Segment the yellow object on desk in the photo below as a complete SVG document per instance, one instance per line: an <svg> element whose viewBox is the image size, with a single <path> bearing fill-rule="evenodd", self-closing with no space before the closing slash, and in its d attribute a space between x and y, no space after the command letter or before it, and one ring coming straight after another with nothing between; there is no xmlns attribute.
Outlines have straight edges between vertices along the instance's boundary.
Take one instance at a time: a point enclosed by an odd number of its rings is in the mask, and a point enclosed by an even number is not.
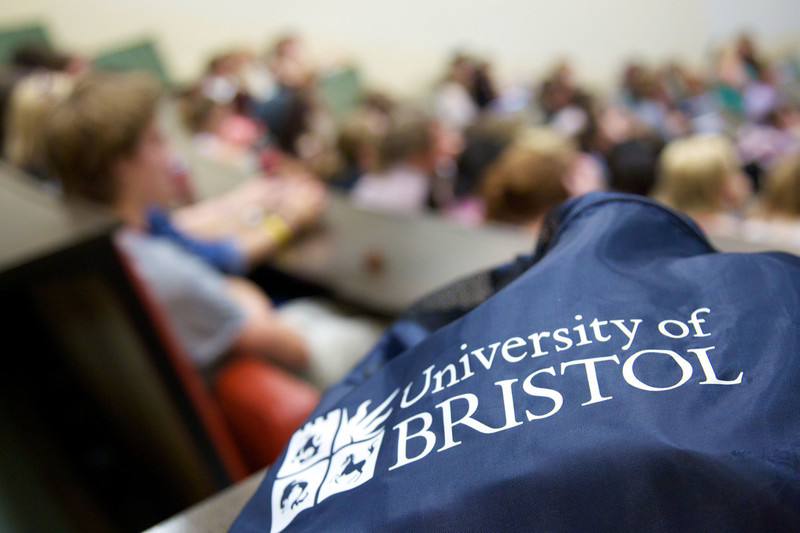
<svg viewBox="0 0 800 533"><path fill-rule="evenodd" d="M292 235L291 229L285 220L276 214L269 214L264 216L261 222L264 229L277 244L281 245L287 242L291 239Z"/></svg>

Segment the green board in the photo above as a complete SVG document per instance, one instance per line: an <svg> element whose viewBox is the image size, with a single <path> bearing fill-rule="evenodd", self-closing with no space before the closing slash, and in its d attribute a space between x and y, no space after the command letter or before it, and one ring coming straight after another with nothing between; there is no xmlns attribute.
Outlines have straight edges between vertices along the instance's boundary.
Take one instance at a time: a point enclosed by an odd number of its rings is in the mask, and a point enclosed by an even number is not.
<svg viewBox="0 0 800 533"><path fill-rule="evenodd" d="M154 75L166 86L171 86L171 82L155 45L153 41L148 40L102 53L96 56L93 63L95 68L100 70L123 71L144 71Z"/></svg>
<svg viewBox="0 0 800 533"><path fill-rule="evenodd" d="M5 29L0 28L0 64L7 63L11 58L15 50L24 43L34 42L50 46L50 41L43 26L35 24L32 25Z"/></svg>
<svg viewBox="0 0 800 533"><path fill-rule="evenodd" d="M318 82L318 90L335 116L340 117L356 107L360 102L362 89L358 70L354 68L347 68L328 73L321 78Z"/></svg>

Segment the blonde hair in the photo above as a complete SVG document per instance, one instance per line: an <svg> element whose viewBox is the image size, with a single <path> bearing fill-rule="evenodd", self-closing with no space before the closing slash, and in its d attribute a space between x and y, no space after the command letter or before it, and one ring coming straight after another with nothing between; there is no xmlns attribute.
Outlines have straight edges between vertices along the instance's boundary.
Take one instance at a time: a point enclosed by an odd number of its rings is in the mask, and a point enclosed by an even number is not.
<svg viewBox="0 0 800 533"><path fill-rule="evenodd" d="M777 215L791 217L800 217L800 154L796 153L779 160L771 170L763 184L761 195L761 208L765 216Z"/></svg>
<svg viewBox="0 0 800 533"><path fill-rule="evenodd" d="M523 224L534 221L552 207L568 198L569 194L564 185L563 180L569 169L575 150L569 141L561 135L547 128L538 128L528 130L508 148L489 169L483 185L482 194L486 204L488 219L517 224Z"/></svg>
<svg viewBox="0 0 800 533"><path fill-rule="evenodd" d="M61 180L65 192L106 204L112 203L116 199L117 188L111 172L111 166L117 158L132 154L136 148L147 126L154 120L161 88L155 78L142 73L96 73L89 75L76 85L69 98L54 110L46 142L47 155L51 165Z"/></svg>
<svg viewBox="0 0 800 533"><path fill-rule="evenodd" d="M13 89L8 105L8 115L4 126L6 133L5 158L13 165L23 169L35 164L42 164L45 158L44 147L45 132L48 128L50 115L57 105L67 98L73 87L72 79L66 74L46 72L36 72L20 80Z"/></svg>
<svg viewBox="0 0 800 533"><path fill-rule="evenodd" d="M725 209L726 190L730 182L740 171L738 157L731 141L720 135L695 136L670 142L660 156L657 174L655 197L674 208L683 212L714 211Z"/></svg>

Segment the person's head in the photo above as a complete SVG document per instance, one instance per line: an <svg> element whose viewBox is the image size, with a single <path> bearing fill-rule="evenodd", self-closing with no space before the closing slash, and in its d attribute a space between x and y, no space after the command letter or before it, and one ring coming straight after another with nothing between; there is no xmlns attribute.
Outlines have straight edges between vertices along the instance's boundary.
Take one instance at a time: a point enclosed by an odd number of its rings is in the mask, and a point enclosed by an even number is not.
<svg viewBox="0 0 800 533"><path fill-rule="evenodd" d="M637 138L619 143L613 146L606 158L607 162L610 188L617 191L648 196L653 189L656 179L656 170L660 147L657 139Z"/></svg>
<svg viewBox="0 0 800 533"><path fill-rule="evenodd" d="M656 97L658 90L658 81L655 73L649 69L643 67L632 72L628 82L628 87L630 94L634 101L653 99Z"/></svg>
<svg viewBox="0 0 800 533"><path fill-rule="evenodd" d="M272 52L275 56L282 57L289 56L295 53L297 53L299 45L299 40L298 36L292 33L288 33L277 38L272 47Z"/></svg>
<svg viewBox="0 0 800 533"><path fill-rule="evenodd" d="M223 122L233 111L233 106L229 103L221 103L205 94L201 89L190 93L181 98L179 105L180 114L184 124L191 133L218 133Z"/></svg>
<svg viewBox="0 0 800 533"><path fill-rule="evenodd" d="M494 162L498 160L508 147L519 135L524 128L524 124L522 120L515 118L510 119L489 114L478 117L474 123L467 127L464 133L464 147L457 160L457 170L454 191L455 197L461 197L467 195L478 194L488 170Z"/></svg>
<svg viewBox="0 0 800 533"><path fill-rule="evenodd" d="M750 194L749 184L741 172L740 165L734 146L728 139L720 135L707 135L690 137L670 142L660 155L657 173L656 197L672 207L688 213L717 212L741 208Z"/></svg>
<svg viewBox="0 0 800 533"><path fill-rule="evenodd" d="M527 131L505 151L499 159L489 169L483 185L483 197L486 203L487 217L491 220L523 225L537 224L549 209L570 197L563 181L569 172L575 153L574 148L566 138L549 129L541 128Z"/></svg>
<svg viewBox="0 0 800 533"><path fill-rule="evenodd" d="M407 109L397 109L390 115L386 131L379 144L379 166L384 170L399 164L407 164L418 168L424 171L431 171L435 165L437 136L437 123L426 114L415 110Z"/></svg>
<svg viewBox="0 0 800 533"><path fill-rule="evenodd" d="M208 62L205 69L207 74L218 76L234 75L233 66L234 62L231 53L223 53L212 57Z"/></svg>
<svg viewBox="0 0 800 533"><path fill-rule="evenodd" d="M19 81L14 87L9 100L5 124L6 142L4 149L5 158L13 165L24 169L44 164L44 137L48 127L51 113L58 104L67 98L73 87L73 79L65 74L44 71L31 74Z"/></svg>
<svg viewBox="0 0 800 533"><path fill-rule="evenodd" d="M761 209L766 216L778 216L794 218L800 218L800 154L795 153L780 160L774 165L764 181L760 192L761 200Z"/></svg>
<svg viewBox="0 0 800 533"><path fill-rule="evenodd" d="M447 74L447 80L456 82L468 87L472 84L475 74L475 65L473 59L469 56L459 52L452 57L449 64Z"/></svg>
<svg viewBox="0 0 800 533"><path fill-rule="evenodd" d="M337 138L337 147L346 165L357 168L361 171L367 171L374 170L377 166L378 152L378 146L386 127L385 117L372 113L366 109L362 108L345 116L340 125Z"/></svg>
<svg viewBox="0 0 800 533"><path fill-rule="evenodd" d="M51 166L61 180L65 193L113 207L134 204L143 207L151 203L167 203L171 194L169 171L169 151L156 123L156 111L160 93L160 84L150 76L138 73L99 73L89 75L76 85L70 96L55 109L46 140L47 155Z"/></svg>

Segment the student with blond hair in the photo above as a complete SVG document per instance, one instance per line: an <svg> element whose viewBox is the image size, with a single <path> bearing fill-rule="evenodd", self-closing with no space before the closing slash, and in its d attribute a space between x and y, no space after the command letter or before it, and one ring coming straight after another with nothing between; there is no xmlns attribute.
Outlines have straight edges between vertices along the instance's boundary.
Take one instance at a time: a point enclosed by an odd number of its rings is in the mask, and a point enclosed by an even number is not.
<svg viewBox="0 0 800 533"><path fill-rule="evenodd" d="M735 232L737 223L736 213L744 208L752 193L751 185L741 170L737 154L731 141L720 135L690 137L670 142L660 155L654 197L693 218L705 231L727 233Z"/></svg>
<svg viewBox="0 0 800 533"><path fill-rule="evenodd" d="M757 197L757 203L751 215L743 224L743 237L751 241L775 244L779 247L790 246L794 249L800 249L800 153L795 153L784 157L776 162L762 181L762 185Z"/></svg>
<svg viewBox="0 0 800 533"><path fill-rule="evenodd" d="M785 218L800 222L800 153L795 153L778 160L768 174L760 193L760 213L767 218Z"/></svg>
<svg viewBox="0 0 800 533"><path fill-rule="evenodd" d="M41 71L32 73L20 80L13 89L8 104L5 125L5 143L3 156L11 164L47 182L55 183L46 163L43 140L48 127L50 114L57 105L68 97L74 84L73 78L63 73Z"/></svg>

